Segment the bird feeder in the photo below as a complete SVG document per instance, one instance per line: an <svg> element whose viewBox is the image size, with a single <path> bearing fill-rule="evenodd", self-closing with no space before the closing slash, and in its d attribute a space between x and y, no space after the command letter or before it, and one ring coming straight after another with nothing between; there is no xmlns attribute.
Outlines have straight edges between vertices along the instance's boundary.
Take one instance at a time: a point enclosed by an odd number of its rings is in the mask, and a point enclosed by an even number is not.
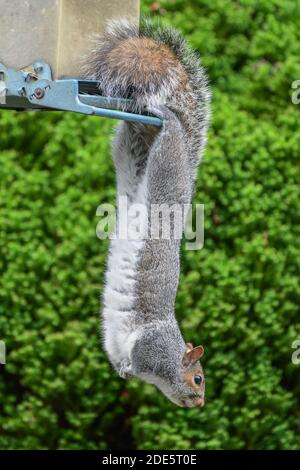
<svg viewBox="0 0 300 470"><path fill-rule="evenodd" d="M0 109L33 110L60 110L145 123L155 125L161 125L161 120L150 115L135 114L130 112L130 99L102 96L96 81L87 81L82 79L81 74L82 58L89 53L92 35L103 32L106 20L124 17L129 18L137 24L139 20L139 0L0 0L1 39L0 44Z"/></svg>

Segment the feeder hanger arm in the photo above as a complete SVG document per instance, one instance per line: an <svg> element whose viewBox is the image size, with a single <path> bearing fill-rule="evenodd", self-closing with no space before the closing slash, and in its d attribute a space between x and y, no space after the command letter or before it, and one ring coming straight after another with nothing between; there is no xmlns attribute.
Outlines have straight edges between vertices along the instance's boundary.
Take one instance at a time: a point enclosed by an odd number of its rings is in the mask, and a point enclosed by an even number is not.
<svg viewBox="0 0 300 470"><path fill-rule="evenodd" d="M97 87L97 82L91 82L73 79L53 80L50 66L42 62L37 62L33 65L21 70L10 69L0 63L0 76L5 85L5 100L0 101L0 109L4 108L27 110L33 109L48 110L56 110L69 111L84 114L123 120L158 126L162 125L162 120L154 116L131 113L123 110L126 107L130 109L131 100L101 96ZM81 88L92 89L93 94L81 93Z"/></svg>

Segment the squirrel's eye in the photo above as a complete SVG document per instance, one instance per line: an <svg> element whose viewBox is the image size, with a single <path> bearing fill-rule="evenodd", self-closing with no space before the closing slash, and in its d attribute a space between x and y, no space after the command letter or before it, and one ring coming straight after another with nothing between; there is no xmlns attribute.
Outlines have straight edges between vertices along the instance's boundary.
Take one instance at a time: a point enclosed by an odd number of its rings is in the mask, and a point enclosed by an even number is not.
<svg viewBox="0 0 300 470"><path fill-rule="evenodd" d="M195 375L194 377L194 381L196 385L201 385L202 381L202 377L199 375Z"/></svg>

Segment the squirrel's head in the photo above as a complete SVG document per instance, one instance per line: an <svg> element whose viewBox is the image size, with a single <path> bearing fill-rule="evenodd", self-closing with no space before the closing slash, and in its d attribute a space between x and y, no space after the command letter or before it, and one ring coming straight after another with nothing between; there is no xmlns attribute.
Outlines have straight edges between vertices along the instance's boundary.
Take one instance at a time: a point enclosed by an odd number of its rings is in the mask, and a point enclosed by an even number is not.
<svg viewBox="0 0 300 470"><path fill-rule="evenodd" d="M179 406L192 408L193 407L200 407L204 406L205 400L205 381L203 369L199 361L205 352L203 346L193 347L192 343L187 343L185 352L179 365L177 372L173 378L171 378L169 385L165 390L161 389L169 399Z"/></svg>
<svg viewBox="0 0 300 470"><path fill-rule="evenodd" d="M205 381L203 369L199 361L205 352L203 346L193 347L192 343L187 343L183 355L178 363L174 363L160 362L153 375L147 377L143 377L146 381L155 384L167 398L178 406L191 408L204 406L205 400Z"/></svg>

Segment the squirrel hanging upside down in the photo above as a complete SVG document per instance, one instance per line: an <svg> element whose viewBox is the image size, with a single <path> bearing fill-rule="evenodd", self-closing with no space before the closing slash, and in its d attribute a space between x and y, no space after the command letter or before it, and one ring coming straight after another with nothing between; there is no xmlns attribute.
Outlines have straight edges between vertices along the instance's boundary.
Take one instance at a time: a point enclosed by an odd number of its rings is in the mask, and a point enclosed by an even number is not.
<svg viewBox="0 0 300 470"><path fill-rule="evenodd" d="M149 208L154 204L190 204L198 166L205 146L208 124L210 95L205 74L199 63L199 57L190 48L178 33L172 29L157 27L144 20L139 29L126 20L110 22L104 35L98 38L85 67L85 78L97 80L104 96L131 98L133 112L150 112L163 120L162 128L138 123L122 122L117 129L112 152L116 171L118 197L126 196L130 204L142 204ZM171 235L170 239L111 239L104 295L103 326L104 347L112 364L122 378L137 377L148 383L154 384L176 405L188 407L204 406L205 383L203 370L199 361L205 351L202 346L195 347L190 343L185 343L175 318L174 309L180 269L179 251L181 242ZM144 219L143 233L148 234L150 221L148 216Z"/></svg>

